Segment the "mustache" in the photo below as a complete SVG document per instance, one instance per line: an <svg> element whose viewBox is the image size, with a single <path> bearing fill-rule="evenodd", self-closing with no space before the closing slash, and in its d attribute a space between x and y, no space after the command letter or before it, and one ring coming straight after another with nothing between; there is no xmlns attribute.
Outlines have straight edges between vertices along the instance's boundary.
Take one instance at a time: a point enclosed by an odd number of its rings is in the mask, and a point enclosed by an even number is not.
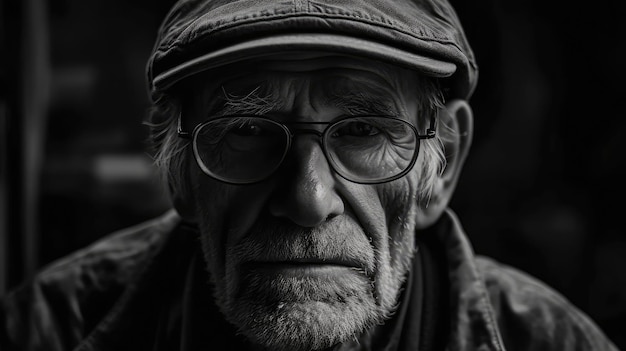
<svg viewBox="0 0 626 351"><path fill-rule="evenodd" d="M301 227L285 219L268 216L264 216L258 220L241 240L233 245L228 245L227 256L234 260L236 264L253 263L327 263L343 265L357 268L362 270L368 275L373 274L376 264L375 254L369 237L355 219L347 215L342 215L333 218L316 227Z"/></svg>

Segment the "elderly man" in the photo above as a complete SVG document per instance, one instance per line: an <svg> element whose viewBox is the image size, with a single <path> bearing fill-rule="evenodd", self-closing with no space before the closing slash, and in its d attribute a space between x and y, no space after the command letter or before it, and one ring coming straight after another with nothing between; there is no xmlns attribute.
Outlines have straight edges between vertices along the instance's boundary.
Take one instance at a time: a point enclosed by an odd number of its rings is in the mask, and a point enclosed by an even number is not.
<svg viewBox="0 0 626 351"><path fill-rule="evenodd" d="M148 79L154 105L150 120L157 161L168 181L176 209L161 218L111 236L43 270L33 282L8 295L3 304L2 346L36 350L200 350L611 350L615 348L588 318L540 282L488 259L475 257L456 217L447 207L472 140L472 113L467 101L477 81L477 66L454 11L446 0L343 1L189 0L179 2L166 17L148 66Z"/></svg>

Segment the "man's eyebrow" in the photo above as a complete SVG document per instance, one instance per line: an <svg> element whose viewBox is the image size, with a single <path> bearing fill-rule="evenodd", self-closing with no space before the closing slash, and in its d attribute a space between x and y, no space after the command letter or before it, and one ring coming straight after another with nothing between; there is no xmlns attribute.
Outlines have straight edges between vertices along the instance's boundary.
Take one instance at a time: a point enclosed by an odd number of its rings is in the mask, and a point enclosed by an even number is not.
<svg viewBox="0 0 626 351"><path fill-rule="evenodd" d="M361 76L347 76L340 73L335 80L325 83L326 102L352 115L363 115L372 114L397 116L406 112L403 107L398 95L398 87L391 74L386 78L382 78L377 75L370 74Z"/></svg>
<svg viewBox="0 0 626 351"><path fill-rule="evenodd" d="M212 114L216 116L233 115L261 115L266 114L279 108L280 106L280 101L275 94L267 93L262 93L262 87L260 85L246 93L236 93L230 92L224 87L221 88L222 92L221 100L223 100L223 104L218 104Z"/></svg>
<svg viewBox="0 0 626 351"><path fill-rule="evenodd" d="M348 91L334 91L328 98L328 102L334 106L345 111L347 113L354 115L378 114L383 115L397 115L404 111L399 111L397 104L392 97L387 94L382 94L366 89L355 91L354 90Z"/></svg>
<svg viewBox="0 0 626 351"><path fill-rule="evenodd" d="M405 112L388 89L366 85L355 82L345 82L327 85L324 93L326 102L350 115L390 115L397 116ZM236 93L223 86L221 88L221 95L212 109L211 116L238 115L264 115L280 109L282 105L280 95L271 88L271 84L267 85L262 84L248 90L236 89Z"/></svg>

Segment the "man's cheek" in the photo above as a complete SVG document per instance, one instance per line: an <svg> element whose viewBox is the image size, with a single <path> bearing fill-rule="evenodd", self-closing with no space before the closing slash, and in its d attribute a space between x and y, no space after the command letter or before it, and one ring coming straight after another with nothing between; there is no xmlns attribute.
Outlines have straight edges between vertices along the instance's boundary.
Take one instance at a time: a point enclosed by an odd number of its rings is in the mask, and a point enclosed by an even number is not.
<svg viewBox="0 0 626 351"><path fill-rule="evenodd" d="M222 185L204 175L200 175L196 181L196 185L194 192L197 206L203 216L202 221L209 221L214 224L216 218L224 218L224 214L229 211L230 195L230 191Z"/></svg>
<svg viewBox="0 0 626 351"><path fill-rule="evenodd" d="M402 271L402 264L403 255L410 254L413 246L414 235L418 204L417 198L418 184L417 177L413 176L411 172L405 177L389 183L383 184L378 189L386 216L387 221L388 235L387 241L389 253L390 266L396 275Z"/></svg>
<svg viewBox="0 0 626 351"><path fill-rule="evenodd" d="M268 182L252 185L228 185L209 179L201 183L198 196L200 205L204 207L205 219L211 228L215 228L219 232L211 234L220 238L219 246L224 247L237 244L244 236L249 234L250 228L258 221L260 217L267 214L265 207L271 192L271 186Z"/></svg>
<svg viewBox="0 0 626 351"><path fill-rule="evenodd" d="M226 235L223 235L228 231L227 215L230 211L230 190L222 184L202 174L195 178L194 195L196 207L199 214L198 223L200 227L205 254L211 258L211 260L223 263L223 258Z"/></svg>
<svg viewBox="0 0 626 351"><path fill-rule="evenodd" d="M397 180L379 185L377 189L378 195L381 200L382 207L385 212L387 223L387 227L391 229L399 223L402 224L406 223L409 218L413 213L413 208L418 204L417 199L418 183L416 177L412 176L414 173L410 173L406 176Z"/></svg>

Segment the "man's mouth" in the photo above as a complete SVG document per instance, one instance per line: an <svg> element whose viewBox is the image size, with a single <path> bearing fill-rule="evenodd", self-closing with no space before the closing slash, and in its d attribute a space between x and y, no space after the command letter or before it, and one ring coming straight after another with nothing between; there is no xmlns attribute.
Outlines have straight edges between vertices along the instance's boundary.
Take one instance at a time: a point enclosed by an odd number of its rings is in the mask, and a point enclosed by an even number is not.
<svg viewBox="0 0 626 351"><path fill-rule="evenodd" d="M280 260L270 261L263 261L249 262L243 265L246 271L272 275L274 274L286 277L304 277L327 276L332 276L353 273L357 271L364 271L363 267L356 262L334 259L318 259L305 258L301 259Z"/></svg>
<svg viewBox="0 0 626 351"><path fill-rule="evenodd" d="M253 260L247 261L239 266L236 292L256 301L273 302L290 301L299 303L309 301L325 301L333 303L341 302L348 296L358 295L372 286L372 277L368 276L361 263L354 260L309 258L285 258L265 260Z"/></svg>

